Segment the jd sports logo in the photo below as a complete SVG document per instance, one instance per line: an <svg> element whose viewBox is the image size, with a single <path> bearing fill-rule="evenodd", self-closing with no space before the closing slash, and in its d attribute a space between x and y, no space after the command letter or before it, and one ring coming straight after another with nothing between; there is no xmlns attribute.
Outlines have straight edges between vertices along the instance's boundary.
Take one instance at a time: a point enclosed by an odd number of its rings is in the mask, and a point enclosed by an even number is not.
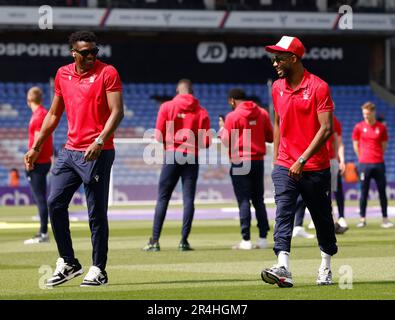
<svg viewBox="0 0 395 320"><path fill-rule="evenodd" d="M198 59L201 63L224 63L227 57L227 49L224 43L218 42L203 42L198 45L197 51L197 55Z"/></svg>

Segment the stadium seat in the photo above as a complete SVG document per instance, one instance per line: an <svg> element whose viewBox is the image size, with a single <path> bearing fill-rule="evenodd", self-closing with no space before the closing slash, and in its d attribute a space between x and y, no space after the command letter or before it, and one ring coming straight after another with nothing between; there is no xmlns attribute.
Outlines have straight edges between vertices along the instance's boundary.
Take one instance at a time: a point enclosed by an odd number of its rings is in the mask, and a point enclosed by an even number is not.
<svg viewBox="0 0 395 320"><path fill-rule="evenodd" d="M345 144L346 161L357 161L352 148L351 134L355 124L362 120L360 105L369 100L377 104L377 113L384 115L387 123L395 123L395 108L377 97L369 86L331 86L331 93L336 105L335 113L341 122L343 129L343 140ZM133 111L133 117L129 118L125 117L121 124L123 137L133 137L139 130L132 130L138 128L149 129L155 126L159 103L151 97L155 95L164 96L175 96L175 83L124 83L124 101L128 109ZM1 124L0 137L6 137L11 144L22 139L26 139L28 122L32 114L26 105L26 91L33 86L40 86L45 92L45 106L48 107L52 89L48 83L34 83L0 82L0 104L9 103L18 113L18 117L0 117ZM239 87L245 89L248 95L257 97L263 105L267 105L269 100L268 92L266 84L218 83L220 84L198 83L194 85L195 94L202 104L209 112L213 128L217 129L217 118L219 114L228 114L231 110L227 103L227 95L230 88ZM54 143L57 150L65 143L67 132L67 121L64 115L54 135ZM395 150L391 139L385 160L389 163L387 173L389 181L395 181ZM135 184L137 180L141 184L158 180L156 175L143 174L140 179L130 179ZM7 177L9 164L5 165L4 161L0 157L0 177ZM16 149L14 157L18 162L23 153L20 149ZM130 169L126 166L120 175L124 177L130 175ZM389 136L395 136L395 128L389 126ZM1 178L0 185L6 185L6 179ZM18 147L23 148L18 141Z"/></svg>

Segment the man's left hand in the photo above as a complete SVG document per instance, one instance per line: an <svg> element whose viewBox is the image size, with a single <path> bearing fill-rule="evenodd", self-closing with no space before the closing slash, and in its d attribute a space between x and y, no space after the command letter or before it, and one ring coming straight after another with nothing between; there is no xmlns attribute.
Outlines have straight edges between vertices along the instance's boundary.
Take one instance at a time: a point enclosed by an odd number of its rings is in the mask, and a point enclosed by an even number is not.
<svg viewBox="0 0 395 320"><path fill-rule="evenodd" d="M301 178L304 165L300 163L298 161L294 163L289 170L289 174L288 175L293 178L297 180L299 180Z"/></svg>
<svg viewBox="0 0 395 320"><path fill-rule="evenodd" d="M92 161L96 160L99 156L101 152L102 148L103 147L99 145L95 142L93 142L87 149L85 152L84 157L85 161Z"/></svg>

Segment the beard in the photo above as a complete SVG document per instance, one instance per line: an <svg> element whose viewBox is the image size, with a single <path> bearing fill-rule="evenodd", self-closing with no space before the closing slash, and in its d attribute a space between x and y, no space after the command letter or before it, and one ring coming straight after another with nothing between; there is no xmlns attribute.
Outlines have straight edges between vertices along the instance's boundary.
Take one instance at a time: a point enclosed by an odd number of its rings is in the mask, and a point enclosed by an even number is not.
<svg viewBox="0 0 395 320"><path fill-rule="evenodd" d="M278 77L282 79L285 78L287 78L288 77L290 73L288 69L283 68L278 71L277 72Z"/></svg>

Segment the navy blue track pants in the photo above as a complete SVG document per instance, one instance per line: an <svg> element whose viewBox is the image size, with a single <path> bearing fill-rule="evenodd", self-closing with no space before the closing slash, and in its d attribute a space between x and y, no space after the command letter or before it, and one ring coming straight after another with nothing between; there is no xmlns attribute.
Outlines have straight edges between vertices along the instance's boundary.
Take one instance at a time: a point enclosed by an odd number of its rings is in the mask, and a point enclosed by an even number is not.
<svg viewBox="0 0 395 320"><path fill-rule="evenodd" d="M44 163L38 164L34 164L34 169L30 171L26 171L26 175L30 185L33 197L37 205L39 211L40 221L40 233L45 234L48 232L48 218L47 195L47 175L51 167L51 163Z"/></svg>
<svg viewBox="0 0 395 320"><path fill-rule="evenodd" d="M373 178L376 182L380 200L380 204L382 211L382 215L385 219L388 215L387 212L388 202L386 192L386 183L385 168L385 164L383 163L372 164L360 163L358 168L359 172L361 190L360 201L360 217L366 217L366 212L368 196L370 184L370 180Z"/></svg>
<svg viewBox="0 0 395 320"><path fill-rule="evenodd" d="M264 202L264 160L253 160L248 163L251 169L243 174L237 174L237 168L246 167L246 163L234 164L231 165L230 174L235 195L238 203L240 219L241 232L243 240L250 240L251 213L250 206L250 200L254 206L260 238L266 238L269 227L266 208Z"/></svg>
<svg viewBox="0 0 395 320"><path fill-rule="evenodd" d="M291 246L292 233L294 224L296 205L298 196L301 195L309 210L316 229L318 243L322 251L330 255L337 254L337 249L335 231L332 215L331 201L330 194L331 190L330 185L330 169L319 171L307 171L303 172L301 179L297 180L288 175L289 169L281 166L275 166L272 173L272 177L275 189L276 215L276 221L274 233L274 239L275 243L274 248L276 255L281 251L285 251L290 252Z"/></svg>
<svg viewBox="0 0 395 320"><path fill-rule="evenodd" d="M49 211L53 232L57 243L59 254L66 262L73 263L75 259L69 225L69 217L68 206L75 192L83 183L87 203L92 246L93 247L92 256L93 265L98 267L102 270L106 268L107 258L109 232L107 215L110 174L115 155L115 150L103 150L97 160L86 162L84 159L84 152L64 149L59 152L58 158L52 170L51 190L48 202Z"/></svg>
<svg viewBox="0 0 395 320"><path fill-rule="evenodd" d="M182 183L183 205L183 211L182 240L187 240L191 230L195 209L194 203L196 191L196 187L199 170L199 166L197 158L193 155L193 161L189 161L189 163L177 163L176 154L178 153L166 152L166 161L162 168L159 180L157 203L155 209L152 238L155 240L159 240L166 214L169 202L173 192L180 178ZM186 157L191 159L191 155ZM170 157L172 161L168 161Z"/></svg>

